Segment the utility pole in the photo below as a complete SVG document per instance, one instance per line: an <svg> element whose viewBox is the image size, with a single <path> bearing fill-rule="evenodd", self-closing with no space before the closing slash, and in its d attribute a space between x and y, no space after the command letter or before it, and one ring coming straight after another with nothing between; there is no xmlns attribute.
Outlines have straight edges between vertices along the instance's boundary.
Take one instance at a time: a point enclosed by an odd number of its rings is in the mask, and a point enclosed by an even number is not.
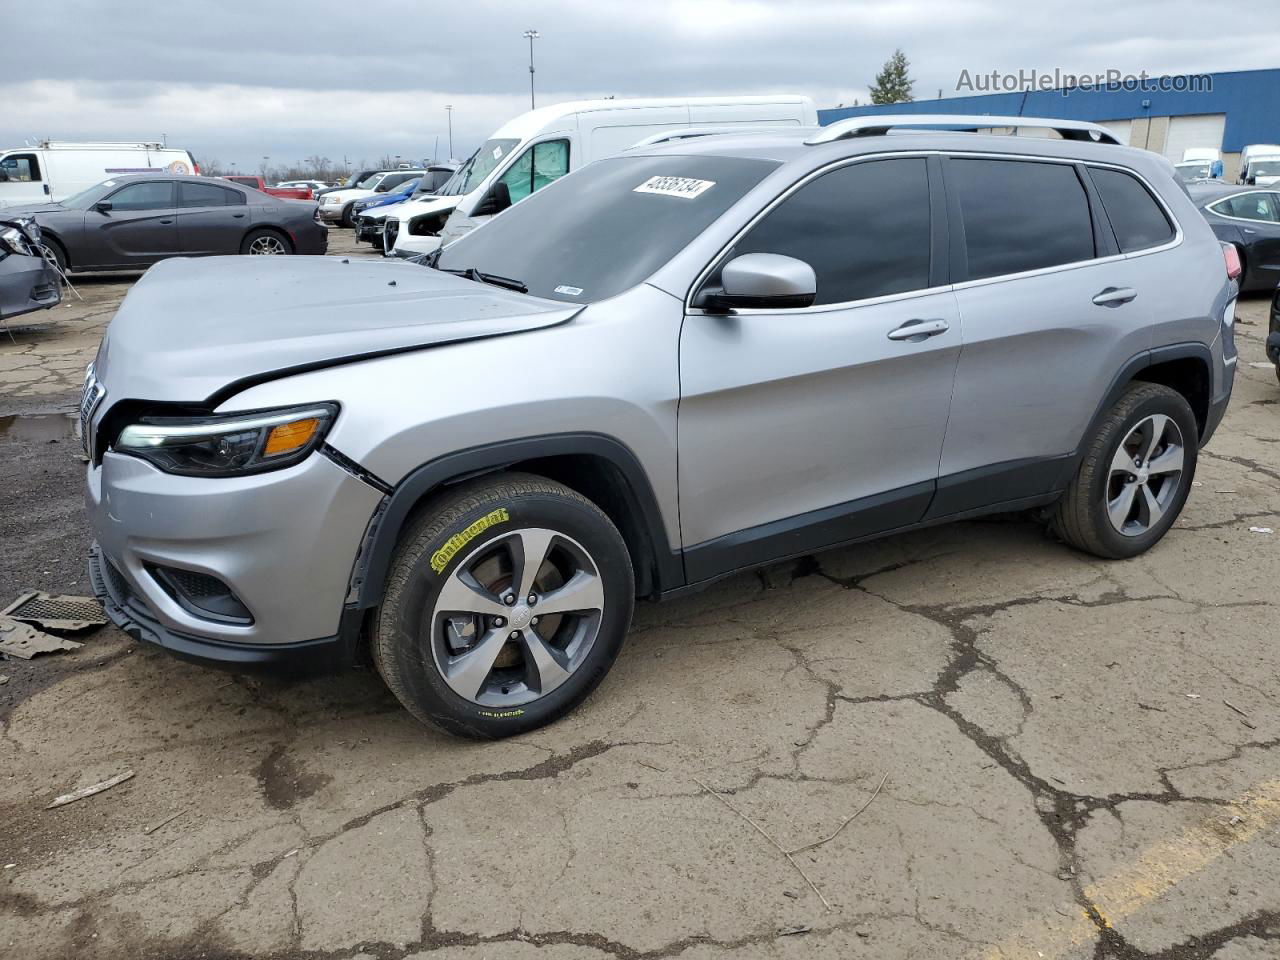
<svg viewBox="0 0 1280 960"><path fill-rule="evenodd" d="M446 105L445 110L446 108L448 123L448 134L449 150L450 160L454 157L451 120L453 105Z"/></svg>
<svg viewBox="0 0 1280 960"><path fill-rule="evenodd" d="M530 29L523 32L523 37L529 40L529 64L530 86L530 95L531 109L536 108L534 92L534 76L535 72L534 63L534 40L541 38L540 33L535 29Z"/></svg>

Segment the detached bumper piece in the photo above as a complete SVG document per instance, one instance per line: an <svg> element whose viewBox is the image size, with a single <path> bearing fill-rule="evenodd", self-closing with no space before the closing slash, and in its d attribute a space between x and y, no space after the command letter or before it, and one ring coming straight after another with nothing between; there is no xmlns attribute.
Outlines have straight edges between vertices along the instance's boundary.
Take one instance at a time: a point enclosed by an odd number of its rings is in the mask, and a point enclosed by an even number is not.
<svg viewBox="0 0 1280 960"><path fill-rule="evenodd" d="M55 307L61 300L61 284L55 269L41 257L8 254L0 257L0 319L6 319L35 311Z"/></svg>
<svg viewBox="0 0 1280 960"><path fill-rule="evenodd" d="M355 664L361 618L359 611L351 608L344 612L338 635L305 642L284 644L239 644L197 637L169 629L160 623L130 587L126 579L95 542L90 549L89 574L91 587L111 622L134 639L163 649L185 660L233 671L261 671L300 675L331 673L346 669ZM224 586L222 597L214 590L215 599L235 598ZM200 598L204 604L212 601L206 596ZM209 581L221 584L210 576ZM206 582L205 589L214 589Z"/></svg>

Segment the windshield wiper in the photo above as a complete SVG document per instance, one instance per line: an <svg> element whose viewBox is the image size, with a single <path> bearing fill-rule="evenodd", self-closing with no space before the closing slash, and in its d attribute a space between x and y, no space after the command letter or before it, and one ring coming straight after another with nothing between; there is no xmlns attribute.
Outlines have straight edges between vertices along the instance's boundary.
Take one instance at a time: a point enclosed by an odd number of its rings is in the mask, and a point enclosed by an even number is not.
<svg viewBox="0 0 1280 960"><path fill-rule="evenodd" d="M462 269L453 269L441 268L437 266L440 249L433 253L435 259L426 261L427 265L435 269L473 281L481 282L522 293L528 293L528 286L520 281L515 279L480 271L473 267Z"/></svg>

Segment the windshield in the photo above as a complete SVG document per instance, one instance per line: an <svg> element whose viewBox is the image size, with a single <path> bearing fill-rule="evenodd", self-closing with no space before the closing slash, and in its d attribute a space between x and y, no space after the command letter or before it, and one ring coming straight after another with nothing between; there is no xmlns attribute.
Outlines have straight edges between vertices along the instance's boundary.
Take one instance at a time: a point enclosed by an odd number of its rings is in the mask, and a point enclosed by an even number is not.
<svg viewBox="0 0 1280 960"><path fill-rule="evenodd" d="M462 164L436 192L436 196L459 196L464 192L462 188L471 164L475 157L475 153Z"/></svg>
<svg viewBox="0 0 1280 960"><path fill-rule="evenodd" d="M455 172L449 168L439 167L430 167L415 190L415 196L422 196L429 195L433 196L440 195L444 187L451 182Z"/></svg>
<svg viewBox="0 0 1280 960"><path fill-rule="evenodd" d="M116 185L119 181L113 179L101 182L85 190L59 201L59 205L72 209L87 208L108 190Z"/></svg>
<svg viewBox="0 0 1280 960"><path fill-rule="evenodd" d="M478 187L488 175L520 143L518 139L493 139L486 141L458 171L460 177L458 194L466 194Z"/></svg>
<svg viewBox="0 0 1280 960"><path fill-rule="evenodd" d="M1249 164L1249 172L1250 176L1280 176L1280 159L1273 160L1269 159L1265 161L1256 161Z"/></svg>
<svg viewBox="0 0 1280 960"><path fill-rule="evenodd" d="M612 297L642 282L683 248L777 166L773 161L712 156L613 157L592 163L534 193L482 226L443 248L436 263L438 269L460 271L472 269L522 282L534 296L585 304Z"/></svg>
<svg viewBox="0 0 1280 960"><path fill-rule="evenodd" d="M357 183L355 186L360 189L374 189L376 186L386 174L384 173L374 173Z"/></svg>
<svg viewBox="0 0 1280 960"><path fill-rule="evenodd" d="M1185 181L1210 178L1211 174L1211 170L1208 164L1183 164L1176 167L1181 178Z"/></svg>

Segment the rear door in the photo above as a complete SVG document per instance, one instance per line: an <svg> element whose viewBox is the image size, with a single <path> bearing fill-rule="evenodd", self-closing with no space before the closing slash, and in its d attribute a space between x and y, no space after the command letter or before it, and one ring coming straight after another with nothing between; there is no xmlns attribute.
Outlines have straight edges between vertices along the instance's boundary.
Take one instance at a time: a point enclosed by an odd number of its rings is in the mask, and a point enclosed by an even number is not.
<svg viewBox="0 0 1280 960"><path fill-rule="evenodd" d="M934 491L962 335L954 297L946 282L945 212L937 186L939 159L916 156L865 160L836 167L799 186L759 219L719 261L750 252L782 254L810 263L817 275L817 301L807 308L742 310L719 316L692 309L683 324L680 347L679 498L688 576L694 581L767 559L802 553L920 520ZM914 325L930 333L909 336Z"/></svg>
<svg viewBox="0 0 1280 960"><path fill-rule="evenodd" d="M1146 265L1123 258L1086 170L1074 162L957 154L946 159L945 173L953 231L952 262L957 302L964 327L964 344L957 369L954 399L941 460L938 492L929 517L945 516L988 505L1038 496L1055 489L1113 377L1127 361L1151 344L1150 308L1159 288L1158 258L1146 258ZM1172 239L1173 229L1162 219L1163 237L1156 244Z"/></svg>
<svg viewBox="0 0 1280 960"><path fill-rule="evenodd" d="M244 194L239 190L210 183L179 181L178 186L178 248L183 255L194 256L239 253L241 241L249 228L250 220Z"/></svg>
<svg viewBox="0 0 1280 960"><path fill-rule="evenodd" d="M86 256L83 261L86 266L111 267L143 267L178 253L177 211L174 181L149 180L126 184L105 198L111 208L103 211L92 208L86 212L85 225Z"/></svg>

